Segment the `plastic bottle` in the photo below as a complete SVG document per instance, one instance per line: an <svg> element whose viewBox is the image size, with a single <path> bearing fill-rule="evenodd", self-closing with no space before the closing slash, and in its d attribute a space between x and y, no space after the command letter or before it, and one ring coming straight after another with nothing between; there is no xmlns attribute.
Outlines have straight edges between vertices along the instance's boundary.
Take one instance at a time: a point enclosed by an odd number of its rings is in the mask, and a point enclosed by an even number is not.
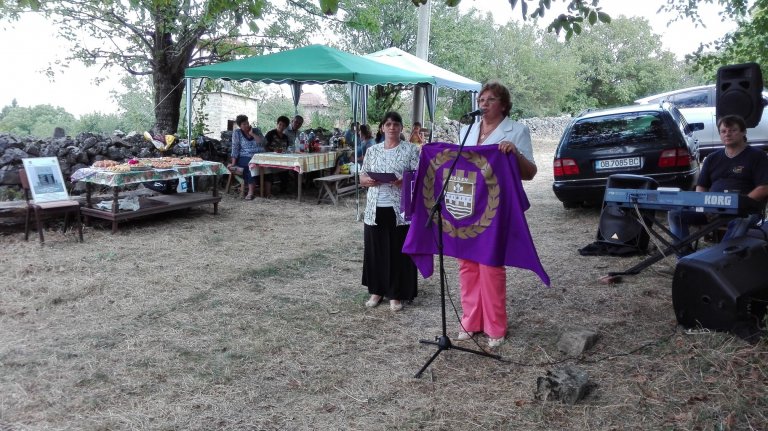
<svg viewBox="0 0 768 431"><path fill-rule="evenodd" d="M304 132L300 132L299 137L300 144L299 146L299 150L303 152L308 152L307 141L306 135Z"/></svg>

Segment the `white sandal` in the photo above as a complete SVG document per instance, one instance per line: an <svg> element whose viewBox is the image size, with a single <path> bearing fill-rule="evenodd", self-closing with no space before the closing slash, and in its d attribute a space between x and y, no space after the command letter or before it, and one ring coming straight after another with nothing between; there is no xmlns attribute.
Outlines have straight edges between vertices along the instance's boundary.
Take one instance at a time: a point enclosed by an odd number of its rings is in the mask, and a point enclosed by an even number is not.
<svg viewBox="0 0 768 431"><path fill-rule="evenodd" d="M466 331L461 330L456 338L456 339L462 341L472 339L475 334L474 332Z"/></svg>
<svg viewBox="0 0 768 431"><path fill-rule="evenodd" d="M376 296L377 295L372 295L372 296L365 304L366 307L370 308L374 308L378 306L382 301L384 297L379 296L378 300L374 300L374 296Z"/></svg>
<svg viewBox="0 0 768 431"><path fill-rule="evenodd" d="M488 340L488 346L492 348L498 347L502 345L505 340L505 337L497 338L493 338L489 337Z"/></svg>

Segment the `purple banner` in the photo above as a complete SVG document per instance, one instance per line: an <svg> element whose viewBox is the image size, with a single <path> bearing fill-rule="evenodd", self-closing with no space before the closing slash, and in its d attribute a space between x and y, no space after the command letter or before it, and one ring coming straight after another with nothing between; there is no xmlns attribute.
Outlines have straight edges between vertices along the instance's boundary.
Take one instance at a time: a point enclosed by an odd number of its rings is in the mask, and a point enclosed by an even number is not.
<svg viewBox="0 0 768 431"><path fill-rule="evenodd" d="M496 145L464 148L449 181L441 211L443 219L443 243L445 255L466 259L490 266L511 266L534 271L548 287L551 281L542 266L532 240L524 213L530 205L521 183L517 162L514 155L501 153ZM437 220L426 227L429 213L439 195L451 165L457 154L458 146L444 143L433 143L422 146L411 205L411 226L402 252L409 254L423 276L430 277L433 271L433 255L438 253L436 238L438 234Z"/></svg>

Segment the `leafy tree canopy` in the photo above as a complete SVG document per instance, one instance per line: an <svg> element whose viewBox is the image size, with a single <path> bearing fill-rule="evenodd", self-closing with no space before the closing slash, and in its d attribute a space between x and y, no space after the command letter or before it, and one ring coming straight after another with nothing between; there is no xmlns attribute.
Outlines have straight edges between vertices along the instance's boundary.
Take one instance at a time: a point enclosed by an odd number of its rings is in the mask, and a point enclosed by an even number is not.
<svg viewBox="0 0 768 431"><path fill-rule="evenodd" d="M714 79L717 69L723 65L755 62L762 65L768 63L768 0L755 0L748 10L745 1L731 2L723 2L724 9L728 15L737 19L737 29L714 42L701 45L696 53L687 56L688 60L694 62L698 70ZM682 15L689 13L683 10Z"/></svg>
<svg viewBox="0 0 768 431"><path fill-rule="evenodd" d="M680 74L676 67L676 61L673 54L663 48L659 39L653 32L647 20L643 18L634 18L618 17L608 26L598 26L591 28L580 36L569 41L568 46L572 53L578 57L580 66L578 74L582 88L573 94L586 95L593 100L591 106L605 107L632 103L638 96L660 92L675 84Z"/></svg>
<svg viewBox="0 0 768 431"><path fill-rule="evenodd" d="M78 60L88 64L99 64L107 68L117 66L136 76L147 75L152 77L155 127L158 131L175 132L178 127L185 68L231 59L238 55L257 54L276 48L302 46L311 32L304 24L317 25L312 17L325 13L335 14L344 0L288 0L284 3L266 0L121 0L106 2L74 0L0 0L0 17L16 18L25 11L37 11L45 14L62 37L73 42L74 46L68 60ZM596 0L562 0L567 3L569 13L558 16L551 27L556 31L564 30L567 36L580 32L583 22L609 21L608 17L600 11ZM524 17L542 17L552 4L551 0L509 0L512 9L519 5ZM350 26L376 25L370 11L354 15L349 21ZM447 0L446 5L457 6L459 0ZM105 42L94 45L84 42L93 39ZM412 0L415 5L425 1ZM356 10L350 5L347 11Z"/></svg>
<svg viewBox="0 0 768 431"><path fill-rule="evenodd" d="M0 0L0 18L17 18L21 13L32 11L44 13L61 36L73 42L73 48L67 60L77 60L90 64L121 67L133 76L151 76L156 131L174 132L178 129L183 89L183 76L186 68L279 49L306 45L322 14L336 14L321 25L342 21L351 29L372 29L390 17L385 8L357 10L357 0L285 0L280 2L267 0L117 0L108 2L73 0ZM566 5L566 12L553 18L548 29L569 39L574 35L580 34L592 24L611 22L610 17L602 11L599 0L485 0L499 2L519 11L524 19L543 18L554 4ZM668 0L662 10L677 12L678 17L697 20L699 3L716 3L723 6L724 14L731 16L746 16L748 0ZM408 29L389 26L390 43L397 37L401 42L409 40ZM756 23L755 32L745 32L740 41L756 41L763 24ZM442 3L448 7L457 6L461 0L446 0ZM410 20L413 15L401 9L390 15L406 15ZM415 5L425 4L426 0L410 0ZM382 5L395 4L394 0L382 0ZM94 39L104 43L91 44ZM761 5L767 0L758 0ZM535 49L531 49L532 60Z"/></svg>
<svg viewBox="0 0 768 431"><path fill-rule="evenodd" d="M55 127L61 127L68 131L72 130L77 121L73 115L65 111L64 108L47 105L38 105L30 108L14 106L3 108L4 115L0 121L0 131L14 134L22 136L32 136L41 137L52 136Z"/></svg>
<svg viewBox="0 0 768 431"><path fill-rule="evenodd" d="M299 22L287 23L286 13L264 0L215 0L197 1L175 0L120 0L107 2L72 0L14 0L0 3L0 17L16 18L25 11L34 10L45 14L61 36L74 44L67 61L76 60L89 64L99 64L106 68L117 66L134 76L152 76L154 112L157 130L175 132L178 126L183 85L184 70L188 67L228 60L240 54L257 54L266 49L297 46L306 43L306 32ZM272 14L281 15L268 21L259 20Z"/></svg>

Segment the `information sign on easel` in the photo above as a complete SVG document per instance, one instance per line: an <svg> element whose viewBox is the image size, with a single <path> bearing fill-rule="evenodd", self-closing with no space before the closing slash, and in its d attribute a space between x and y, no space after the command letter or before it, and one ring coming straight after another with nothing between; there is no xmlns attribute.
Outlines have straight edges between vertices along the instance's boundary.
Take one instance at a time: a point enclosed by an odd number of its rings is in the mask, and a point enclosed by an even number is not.
<svg viewBox="0 0 768 431"><path fill-rule="evenodd" d="M65 200L70 199L65 184L59 163L56 157L41 157L39 158L27 158L22 160L31 189L33 200L35 203Z"/></svg>

